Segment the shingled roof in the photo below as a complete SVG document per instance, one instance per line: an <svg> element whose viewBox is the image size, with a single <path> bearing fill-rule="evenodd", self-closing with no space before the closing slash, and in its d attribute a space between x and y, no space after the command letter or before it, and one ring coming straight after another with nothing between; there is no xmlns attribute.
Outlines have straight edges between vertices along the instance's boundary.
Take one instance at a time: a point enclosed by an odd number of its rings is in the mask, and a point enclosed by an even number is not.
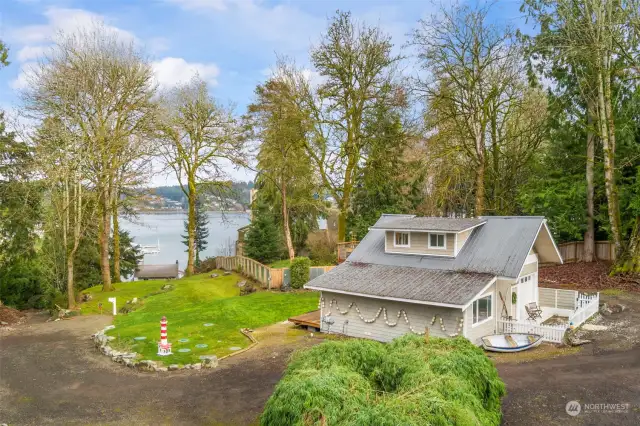
<svg viewBox="0 0 640 426"><path fill-rule="evenodd" d="M453 232L458 232L466 230L485 223L486 219L476 218L453 218L431 217L401 217L399 218L391 218L381 223L376 223L371 229L406 230L434 231Z"/></svg>
<svg viewBox="0 0 640 426"><path fill-rule="evenodd" d="M345 262L332 270L317 277L307 284L305 288L320 290L343 292L381 298L409 300L419 302L427 302L455 306L463 306L468 302L495 278L494 274L480 273L466 273L410 267L381 265L352 262Z"/></svg>
<svg viewBox="0 0 640 426"><path fill-rule="evenodd" d="M482 217L474 220L483 225L475 227L456 257L445 257L410 254L394 254L385 252L385 229L407 220L418 219L408 215L383 215L376 223L343 264L309 282L304 288L349 293L373 297L448 304L457 306L467 304L495 277L517 278L532 246L544 224L544 217Z"/></svg>

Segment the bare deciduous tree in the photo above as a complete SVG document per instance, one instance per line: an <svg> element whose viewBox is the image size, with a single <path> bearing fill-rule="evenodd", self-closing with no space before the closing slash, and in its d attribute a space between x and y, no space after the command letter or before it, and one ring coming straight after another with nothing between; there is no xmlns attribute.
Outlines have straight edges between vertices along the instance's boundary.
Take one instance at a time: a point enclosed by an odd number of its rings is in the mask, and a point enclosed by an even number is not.
<svg viewBox="0 0 640 426"><path fill-rule="evenodd" d="M227 185L223 168L231 164L243 164L241 129L231 110L221 106L209 94L206 82L195 76L189 83L175 88L164 96L160 129L161 151L167 165L174 172L182 190L188 200L188 264L186 270L186 275L194 274L195 256L195 237L196 203L200 189L208 186Z"/></svg>
<svg viewBox="0 0 640 426"><path fill-rule="evenodd" d="M118 172L122 166L123 155L136 141L153 131L156 106L152 99L155 89L151 66L135 48L131 42L122 41L118 34L95 22L91 27L82 29L72 34L60 34L53 48L33 71L30 77L30 86L25 93L26 107L37 118L57 117L67 133L79 137L85 147L87 170L86 178L90 179L98 198L99 235L98 239L103 287L103 292L112 290L109 257L109 240L111 229L112 207Z"/></svg>

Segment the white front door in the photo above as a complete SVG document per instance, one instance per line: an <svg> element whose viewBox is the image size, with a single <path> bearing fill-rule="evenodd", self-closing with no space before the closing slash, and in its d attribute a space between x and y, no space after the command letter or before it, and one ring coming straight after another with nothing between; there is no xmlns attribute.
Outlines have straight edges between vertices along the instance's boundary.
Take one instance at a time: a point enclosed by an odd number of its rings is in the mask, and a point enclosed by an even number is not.
<svg viewBox="0 0 640 426"><path fill-rule="evenodd" d="M517 303L519 316L518 319L522 320L526 320L528 317L525 307L526 304L533 302L537 302L537 289L535 273L518 278L517 290Z"/></svg>

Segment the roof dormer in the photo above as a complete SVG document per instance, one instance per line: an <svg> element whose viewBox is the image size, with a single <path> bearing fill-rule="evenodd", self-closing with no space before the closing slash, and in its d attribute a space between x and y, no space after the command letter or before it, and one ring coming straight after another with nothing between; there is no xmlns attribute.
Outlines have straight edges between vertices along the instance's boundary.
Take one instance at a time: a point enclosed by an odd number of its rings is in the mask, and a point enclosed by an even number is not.
<svg viewBox="0 0 640 426"><path fill-rule="evenodd" d="M429 256L456 257L475 228L484 224L485 220L473 218L446 218L424 217L403 217L398 219L390 220L380 224L374 225L371 229L385 230L385 252L396 254L429 255Z"/></svg>

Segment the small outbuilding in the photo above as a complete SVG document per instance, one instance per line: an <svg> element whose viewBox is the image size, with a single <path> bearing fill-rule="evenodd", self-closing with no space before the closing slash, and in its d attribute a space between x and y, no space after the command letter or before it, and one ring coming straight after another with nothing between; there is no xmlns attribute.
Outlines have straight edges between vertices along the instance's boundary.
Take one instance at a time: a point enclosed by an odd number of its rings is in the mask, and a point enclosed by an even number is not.
<svg viewBox="0 0 640 426"><path fill-rule="evenodd" d="M139 265L134 274L134 280L170 279L175 279L179 278L179 262L176 260L175 264L144 265Z"/></svg>

